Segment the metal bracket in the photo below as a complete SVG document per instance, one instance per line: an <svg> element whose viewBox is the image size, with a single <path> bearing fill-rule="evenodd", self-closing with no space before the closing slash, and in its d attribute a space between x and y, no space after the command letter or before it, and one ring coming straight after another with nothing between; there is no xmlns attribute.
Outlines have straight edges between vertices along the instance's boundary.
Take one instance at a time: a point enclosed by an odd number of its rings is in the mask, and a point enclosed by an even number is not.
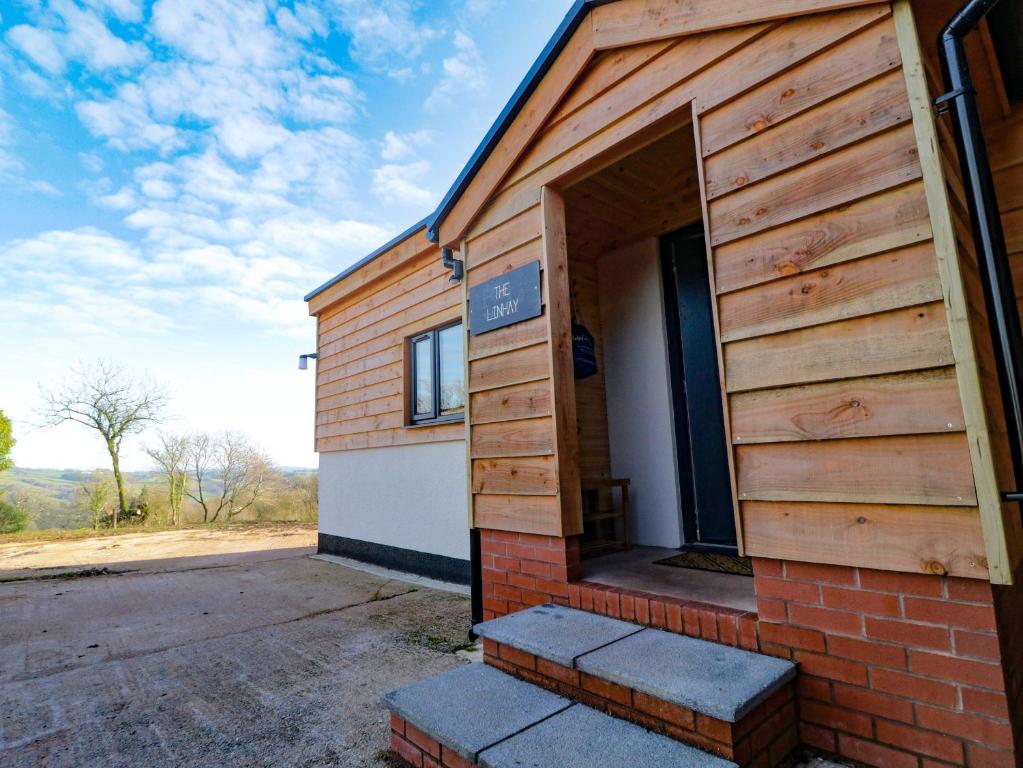
<svg viewBox="0 0 1023 768"><path fill-rule="evenodd" d="M1003 501L1008 502L1023 502L1023 492L1017 491L1011 491L1007 492L1003 492L1002 497Z"/></svg>
<svg viewBox="0 0 1023 768"><path fill-rule="evenodd" d="M951 100L960 96L968 94L976 94L976 90L972 85L955 89L944 94L933 100L933 105L937 110L939 116L949 113L949 108L947 105Z"/></svg>

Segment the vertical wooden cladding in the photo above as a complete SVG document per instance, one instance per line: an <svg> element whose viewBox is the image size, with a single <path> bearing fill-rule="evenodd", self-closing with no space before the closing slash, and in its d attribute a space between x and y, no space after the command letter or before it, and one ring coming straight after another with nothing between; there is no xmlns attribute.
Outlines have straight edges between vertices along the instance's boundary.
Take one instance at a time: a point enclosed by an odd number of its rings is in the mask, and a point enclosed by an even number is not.
<svg viewBox="0 0 1023 768"><path fill-rule="evenodd" d="M895 22L888 15L726 101L698 110L713 271L745 550L747 554L890 569L987 577L988 564L937 255ZM900 541L887 547L877 532L898 529ZM952 531L956 542L939 541Z"/></svg>
<svg viewBox="0 0 1023 768"><path fill-rule="evenodd" d="M464 439L462 424L450 424L410 429L405 427L405 339L414 334L459 317L461 303L458 287L448 284L437 247L427 243L421 231L382 255L351 277L355 280L328 290L309 305L318 317L318 338L316 450L321 452Z"/></svg>

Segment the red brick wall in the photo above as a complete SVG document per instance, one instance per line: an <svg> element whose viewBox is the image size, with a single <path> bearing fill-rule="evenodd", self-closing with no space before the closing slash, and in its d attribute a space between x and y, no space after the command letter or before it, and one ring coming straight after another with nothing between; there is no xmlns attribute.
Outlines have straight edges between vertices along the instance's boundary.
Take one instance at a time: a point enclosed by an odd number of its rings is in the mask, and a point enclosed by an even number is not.
<svg viewBox="0 0 1023 768"><path fill-rule="evenodd" d="M565 538L490 530L481 530L481 548L484 619L491 619L535 605L549 603L568 604L568 582L581 577L578 537Z"/></svg>
<svg viewBox="0 0 1023 768"><path fill-rule="evenodd" d="M1016 745L1023 745L1023 566L1015 573L1014 586L996 586L992 588L998 620L1000 648L1007 686L1007 693ZM1023 762L1022 755L1019 762Z"/></svg>
<svg viewBox="0 0 1023 768"><path fill-rule="evenodd" d="M651 627L752 651L759 650L757 630L757 615L753 612L713 605L586 581L578 581L569 585L569 605L574 608Z"/></svg>
<svg viewBox="0 0 1023 768"><path fill-rule="evenodd" d="M427 734L392 712L390 716L391 732L391 749L406 763L416 768L472 768L477 764L466 760L456 753L443 746Z"/></svg>
<svg viewBox="0 0 1023 768"><path fill-rule="evenodd" d="M800 662L799 691L802 742L866 764L888 768L929 768L943 765L1016 766L992 586L981 581L761 559L754 559L762 651Z"/></svg>

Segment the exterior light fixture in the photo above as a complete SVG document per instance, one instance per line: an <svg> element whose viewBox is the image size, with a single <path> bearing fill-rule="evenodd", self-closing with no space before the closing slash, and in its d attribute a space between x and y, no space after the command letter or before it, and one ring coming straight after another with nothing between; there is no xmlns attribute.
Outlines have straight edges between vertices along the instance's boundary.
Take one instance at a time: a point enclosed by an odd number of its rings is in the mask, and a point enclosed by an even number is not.
<svg viewBox="0 0 1023 768"><path fill-rule="evenodd" d="M308 370L308 359L318 359L318 353L312 353L310 354L304 354L299 356L299 364L298 366L299 370Z"/></svg>
<svg viewBox="0 0 1023 768"><path fill-rule="evenodd" d="M441 257L442 263L445 268L450 269L452 274L449 278L449 282L453 283L457 283L461 281L464 275L464 267L463 262L454 258L452 249L444 247L441 251Z"/></svg>

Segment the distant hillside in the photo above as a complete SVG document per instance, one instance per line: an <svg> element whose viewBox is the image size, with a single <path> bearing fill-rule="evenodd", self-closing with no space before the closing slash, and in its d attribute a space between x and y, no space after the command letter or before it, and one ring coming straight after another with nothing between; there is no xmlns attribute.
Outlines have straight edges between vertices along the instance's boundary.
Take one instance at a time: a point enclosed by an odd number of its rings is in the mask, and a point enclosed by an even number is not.
<svg viewBox="0 0 1023 768"><path fill-rule="evenodd" d="M0 475L0 489L8 495L31 495L58 502L72 503L82 484L89 481L93 473L83 470L36 469L14 467ZM162 483L162 478L155 471L125 472L126 482L131 485L148 485Z"/></svg>
<svg viewBox="0 0 1023 768"><path fill-rule="evenodd" d="M92 517L85 507L83 486L91 483L94 471L66 469L32 469L15 467L0 474L0 493L6 500L19 505L28 511L31 529L73 529L90 526ZM302 493L303 484L297 479L316 476L316 469L281 467L276 469L287 480L290 487L300 489L297 494L279 493L252 511L262 519L315 519L315 480L311 492ZM158 520L165 504L166 492L165 478L159 471L150 470L124 473L129 496L133 498L144 490ZM185 512L187 521L190 512L194 512L193 505L186 500ZM215 480L207 491L214 494L217 490ZM111 478L110 469L99 469L104 476ZM283 518L276 517L277 512L283 513Z"/></svg>

